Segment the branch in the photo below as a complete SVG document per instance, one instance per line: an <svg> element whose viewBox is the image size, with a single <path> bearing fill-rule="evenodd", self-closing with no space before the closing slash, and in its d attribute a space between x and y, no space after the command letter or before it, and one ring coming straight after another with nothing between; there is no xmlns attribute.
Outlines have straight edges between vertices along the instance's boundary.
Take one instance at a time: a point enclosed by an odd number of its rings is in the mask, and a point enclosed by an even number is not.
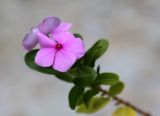
<svg viewBox="0 0 160 116"><path fill-rule="evenodd" d="M152 116L150 113L146 112L134 105L129 102L122 99L116 96L115 96L111 98L113 98L113 100L114 100L119 104L124 104L122 105L129 106L130 107L143 116ZM103 95L108 95L108 93L105 89L104 91L101 87L97 87L99 88L95 88L100 91L101 91Z"/></svg>

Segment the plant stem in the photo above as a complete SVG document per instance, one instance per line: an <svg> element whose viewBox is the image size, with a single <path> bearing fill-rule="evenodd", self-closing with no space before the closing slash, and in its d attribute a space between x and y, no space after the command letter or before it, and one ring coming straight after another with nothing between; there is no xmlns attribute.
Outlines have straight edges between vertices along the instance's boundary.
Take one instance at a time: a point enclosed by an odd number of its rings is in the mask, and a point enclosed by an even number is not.
<svg viewBox="0 0 160 116"><path fill-rule="evenodd" d="M122 99L116 96L112 97L113 99L114 100L119 104L124 104L122 105L128 106L135 110L135 111L143 116L152 116L150 113L146 112L134 105L129 102ZM105 89L104 91L101 87L96 87L97 90L101 91L103 95L108 95L108 93Z"/></svg>

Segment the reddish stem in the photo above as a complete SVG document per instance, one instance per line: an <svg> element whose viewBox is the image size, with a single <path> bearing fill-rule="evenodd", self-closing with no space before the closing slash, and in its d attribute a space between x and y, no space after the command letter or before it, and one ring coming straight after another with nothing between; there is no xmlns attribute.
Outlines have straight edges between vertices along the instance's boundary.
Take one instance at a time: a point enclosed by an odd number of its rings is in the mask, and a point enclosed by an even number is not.
<svg viewBox="0 0 160 116"><path fill-rule="evenodd" d="M116 104L122 104L126 106L128 106L135 110L135 111L143 116L152 116L150 113L146 112L143 110L134 105L129 102L122 99L116 96L112 97L113 99L114 100L118 103ZM104 91L101 87L97 87L99 88L95 88L102 92L102 95L108 95L108 93L105 89Z"/></svg>

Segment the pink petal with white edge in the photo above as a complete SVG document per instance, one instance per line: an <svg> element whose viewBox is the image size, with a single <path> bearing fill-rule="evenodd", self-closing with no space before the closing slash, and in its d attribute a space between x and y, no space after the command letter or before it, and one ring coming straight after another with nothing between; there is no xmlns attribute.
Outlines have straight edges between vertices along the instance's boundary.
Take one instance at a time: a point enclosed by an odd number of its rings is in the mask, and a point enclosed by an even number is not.
<svg viewBox="0 0 160 116"><path fill-rule="evenodd" d="M54 69L61 72L65 72L69 70L76 61L76 56L69 52L62 50L58 51L57 51L54 62L53 67Z"/></svg>
<svg viewBox="0 0 160 116"><path fill-rule="evenodd" d="M44 67L48 67L52 65L53 63L56 51L56 49L52 48L43 48L39 50L36 55L35 59L35 63L40 66Z"/></svg>
<svg viewBox="0 0 160 116"><path fill-rule="evenodd" d="M64 49L65 50L74 54L75 54L78 59L84 56L85 52L85 49L83 41L79 38L74 38L72 39L63 45Z"/></svg>
<svg viewBox="0 0 160 116"><path fill-rule="evenodd" d="M74 38L74 35L72 33L68 32L59 32L61 33L57 33L53 34L52 38L53 36L53 40L57 41L58 43L63 44L69 41Z"/></svg>
<svg viewBox="0 0 160 116"><path fill-rule="evenodd" d="M60 24L53 32L53 34L57 32L60 32L67 31L71 28L72 24L72 23L63 22L61 23Z"/></svg>
<svg viewBox="0 0 160 116"><path fill-rule="evenodd" d="M53 48L56 44L56 42L52 40L48 37L40 32L37 32L36 34L38 38L39 43L42 49L43 48Z"/></svg>

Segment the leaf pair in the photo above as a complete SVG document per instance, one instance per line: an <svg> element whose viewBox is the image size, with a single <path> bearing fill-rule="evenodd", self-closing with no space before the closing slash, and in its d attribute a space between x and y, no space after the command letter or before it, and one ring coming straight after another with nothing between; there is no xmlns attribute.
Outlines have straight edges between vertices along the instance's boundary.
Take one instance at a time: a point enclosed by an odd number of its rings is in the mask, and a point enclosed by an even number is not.
<svg viewBox="0 0 160 116"><path fill-rule="evenodd" d="M70 90L68 98L70 108L74 110L76 107L77 106L83 104L87 105L85 106L88 107L89 103L93 96L94 96L99 93L97 92L99 91L93 90L89 90L85 92L85 91L84 87L76 86L75 86Z"/></svg>

